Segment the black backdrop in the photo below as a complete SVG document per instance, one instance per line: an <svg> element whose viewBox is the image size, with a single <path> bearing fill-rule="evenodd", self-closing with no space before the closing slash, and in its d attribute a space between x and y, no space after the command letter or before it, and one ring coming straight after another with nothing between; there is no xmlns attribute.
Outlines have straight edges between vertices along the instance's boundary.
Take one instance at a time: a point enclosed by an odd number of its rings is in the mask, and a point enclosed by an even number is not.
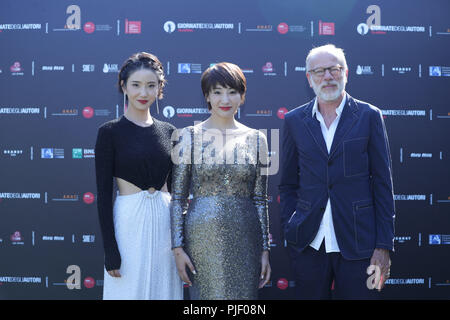
<svg viewBox="0 0 450 320"><path fill-rule="evenodd" d="M128 56L137 51L148 51L157 55L165 66L168 82L158 115L152 105L152 115L181 128L208 117L200 86L200 75L211 63L226 61L238 64L245 72L248 82L247 99L238 116L240 121L249 126L267 130L274 162L279 156L277 131L282 125L284 112L313 99L313 93L306 82L304 59L312 46L333 43L345 50L349 67L348 92L354 97L370 102L383 110L391 145L397 213L395 251L390 278L384 291L385 299L428 298L450 299L450 197L449 142L450 26L448 19L449 1L287 0L218 1L180 0L150 1L50 0L42 1L4 0L0 5L0 299L98 299L102 297L103 255L97 215L93 150L98 126L124 113L121 98L117 91L117 70ZM259 292L262 299L289 299L293 297L293 283L284 245L279 236L278 174L272 174L269 181L272 282ZM69 289L66 283L78 278L81 282L79 288Z"/></svg>

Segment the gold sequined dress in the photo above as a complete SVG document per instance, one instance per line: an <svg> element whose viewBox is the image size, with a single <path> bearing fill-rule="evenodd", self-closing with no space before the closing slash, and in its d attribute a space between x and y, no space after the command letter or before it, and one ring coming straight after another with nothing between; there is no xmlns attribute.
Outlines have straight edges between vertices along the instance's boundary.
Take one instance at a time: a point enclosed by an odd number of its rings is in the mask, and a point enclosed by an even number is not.
<svg viewBox="0 0 450 320"><path fill-rule="evenodd" d="M179 143L175 147L172 154L173 165L171 214L172 247L184 247L196 270L196 276L189 272L191 282L190 298L195 300L230 299L256 299L261 269L261 251L269 249L268 236L267 183L267 144L265 135L254 129L242 129L226 134L218 130L206 130L199 126L192 126L181 130Z"/></svg>

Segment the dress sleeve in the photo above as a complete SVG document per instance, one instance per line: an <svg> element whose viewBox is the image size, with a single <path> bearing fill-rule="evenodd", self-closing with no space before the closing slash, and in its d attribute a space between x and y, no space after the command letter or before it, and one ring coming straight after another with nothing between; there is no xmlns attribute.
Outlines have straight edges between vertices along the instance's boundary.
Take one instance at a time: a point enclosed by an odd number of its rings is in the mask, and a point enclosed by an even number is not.
<svg viewBox="0 0 450 320"><path fill-rule="evenodd" d="M121 259L116 240L115 235L113 216L113 183L114 161L114 150L111 129L105 125L99 128L95 149L95 162L97 189L97 201L99 220L103 241L105 256L105 267L107 271L120 269Z"/></svg>
<svg viewBox="0 0 450 320"><path fill-rule="evenodd" d="M253 202L256 208L261 227L262 235L262 250L270 250L269 241L269 228L268 205L267 189L268 183L268 166L269 164L267 140L265 135L258 131L257 134L257 144L258 148L257 152L256 177L255 185L253 195Z"/></svg>
<svg viewBox="0 0 450 320"><path fill-rule="evenodd" d="M170 130L169 131L169 135L170 147L171 153L179 139L178 132L176 128L171 126ZM170 194L172 193L172 178L173 162L171 161L169 165L170 165L166 181L167 187L167 189Z"/></svg>
<svg viewBox="0 0 450 320"><path fill-rule="evenodd" d="M179 140L172 152L172 160L173 164L172 171L172 193L170 209L171 230L172 242L172 248L180 247L184 247L184 220L188 205L188 201L191 179L192 133L193 128L188 127L183 129L179 135Z"/></svg>

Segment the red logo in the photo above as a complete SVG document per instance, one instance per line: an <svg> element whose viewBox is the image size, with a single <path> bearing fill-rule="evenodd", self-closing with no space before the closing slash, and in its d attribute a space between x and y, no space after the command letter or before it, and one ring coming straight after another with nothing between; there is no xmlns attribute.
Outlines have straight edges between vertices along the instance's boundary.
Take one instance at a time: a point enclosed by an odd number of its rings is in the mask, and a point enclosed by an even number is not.
<svg viewBox="0 0 450 320"><path fill-rule="evenodd" d="M14 64L10 67L10 71L13 72L21 72L23 69L22 70L20 62L14 62Z"/></svg>
<svg viewBox="0 0 450 320"><path fill-rule="evenodd" d="M285 114L288 112L287 108L283 107L281 108L279 108L277 112L277 115L279 119L283 119L285 118Z"/></svg>
<svg viewBox="0 0 450 320"><path fill-rule="evenodd" d="M266 62L266 63L262 68L263 72L273 72L273 66L271 62Z"/></svg>
<svg viewBox="0 0 450 320"><path fill-rule="evenodd" d="M93 193L89 192L88 192L83 195L83 201L87 204L92 204L94 202L95 198Z"/></svg>
<svg viewBox="0 0 450 320"><path fill-rule="evenodd" d="M88 277L84 279L84 286L87 288L93 288L95 284L95 279L92 278L92 277Z"/></svg>
<svg viewBox="0 0 450 320"><path fill-rule="evenodd" d="M125 19L125 34L140 34L141 32L141 21L130 21L127 19Z"/></svg>
<svg viewBox="0 0 450 320"><path fill-rule="evenodd" d="M288 280L284 278L280 278L277 282L277 286L280 290L284 290L288 288Z"/></svg>
<svg viewBox="0 0 450 320"><path fill-rule="evenodd" d="M319 35L335 35L335 24L332 22L323 22L319 20Z"/></svg>
<svg viewBox="0 0 450 320"><path fill-rule="evenodd" d="M88 106L84 108L82 112L83 116L88 119L93 117L94 113L94 109L92 107Z"/></svg>
<svg viewBox="0 0 450 320"><path fill-rule="evenodd" d="M280 34L286 34L289 30L289 28L287 24L285 23L280 23L277 28L277 29Z"/></svg>
<svg viewBox="0 0 450 320"><path fill-rule="evenodd" d="M87 22L84 26L83 28L86 33L90 34L94 32L95 30L95 24L91 22Z"/></svg>

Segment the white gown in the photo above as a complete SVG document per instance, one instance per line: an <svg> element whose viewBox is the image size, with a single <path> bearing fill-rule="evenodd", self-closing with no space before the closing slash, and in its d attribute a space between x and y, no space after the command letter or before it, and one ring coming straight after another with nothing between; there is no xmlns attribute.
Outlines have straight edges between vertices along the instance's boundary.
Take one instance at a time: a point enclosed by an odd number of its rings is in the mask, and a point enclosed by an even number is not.
<svg viewBox="0 0 450 320"><path fill-rule="evenodd" d="M152 194L145 190L131 195L117 195L114 205L114 215L115 235L122 261L120 270L121 278L111 277L105 269L104 277L103 300L176 300L183 299L183 284L178 275L174 257L171 248L170 211L169 213L170 194L166 192L156 191Z"/></svg>

